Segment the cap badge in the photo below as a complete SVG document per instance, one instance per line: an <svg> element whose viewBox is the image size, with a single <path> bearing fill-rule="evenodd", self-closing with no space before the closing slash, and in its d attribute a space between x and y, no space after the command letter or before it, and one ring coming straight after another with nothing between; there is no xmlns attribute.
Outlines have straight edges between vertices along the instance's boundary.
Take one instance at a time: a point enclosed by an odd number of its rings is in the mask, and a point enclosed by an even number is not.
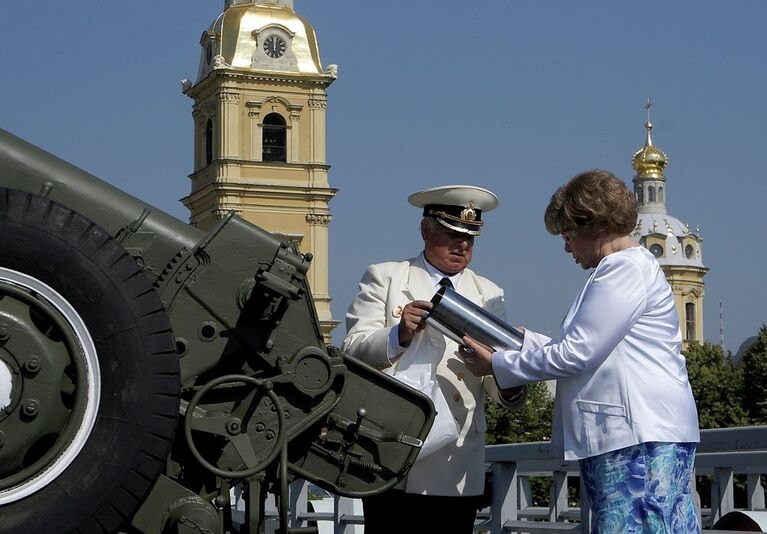
<svg viewBox="0 0 767 534"><path fill-rule="evenodd" d="M461 212L460 216L461 220L468 221L474 221L476 217L476 213L474 209L474 204L471 202L466 205L466 207Z"/></svg>
<svg viewBox="0 0 767 534"><path fill-rule="evenodd" d="M403 307L399 305L392 310L392 316L396 318L400 318L403 312Z"/></svg>

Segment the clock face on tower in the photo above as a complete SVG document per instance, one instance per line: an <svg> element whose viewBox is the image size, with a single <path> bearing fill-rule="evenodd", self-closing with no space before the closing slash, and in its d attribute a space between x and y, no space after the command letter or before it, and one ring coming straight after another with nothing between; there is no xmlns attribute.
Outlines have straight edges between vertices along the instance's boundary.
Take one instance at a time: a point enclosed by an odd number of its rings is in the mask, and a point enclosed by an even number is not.
<svg viewBox="0 0 767 534"><path fill-rule="evenodd" d="M283 38L273 33L265 38L263 46L264 52L270 57L274 59L280 58L286 51L287 44Z"/></svg>

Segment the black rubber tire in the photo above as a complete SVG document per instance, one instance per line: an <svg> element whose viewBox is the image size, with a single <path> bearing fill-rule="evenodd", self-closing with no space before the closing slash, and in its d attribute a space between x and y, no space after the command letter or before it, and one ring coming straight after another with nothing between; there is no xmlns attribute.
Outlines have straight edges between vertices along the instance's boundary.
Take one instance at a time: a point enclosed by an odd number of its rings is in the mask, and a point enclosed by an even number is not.
<svg viewBox="0 0 767 534"><path fill-rule="evenodd" d="M114 533L136 512L165 465L177 424L179 401L179 364L169 320L156 290L133 258L105 231L79 213L48 199L20 191L0 188L0 266L29 275L50 286L71 304L83 320L95 344L101 373L101 399L96 422L82 450L65 471L40 491L0 508L0 532L8 534Z"/></svg>

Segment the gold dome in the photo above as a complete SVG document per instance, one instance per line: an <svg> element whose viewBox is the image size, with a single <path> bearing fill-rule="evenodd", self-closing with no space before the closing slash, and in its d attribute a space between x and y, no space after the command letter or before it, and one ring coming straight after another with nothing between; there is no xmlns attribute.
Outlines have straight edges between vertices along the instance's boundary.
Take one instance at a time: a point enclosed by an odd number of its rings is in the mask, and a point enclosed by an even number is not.
<svg viewBox="0 0 767 534"><path fill-rule="evenodd" d="M234 3L226 8L203 34L201 39L202 55L200 79L213 69L223 67L238 69L281 72L289 72L294 74L323 75L316 36L310 23L299 16L287 5L267 0L258 2ZM281 48L275 48L275 40Z"/></svg>
<svg viewBox="0 0 767 534"><path fill-rule="evenodd" d="M645 126L647 132L645 146L634 154L632 161L632 166L637 173L638 178L665 179L663 172L668 163L668 159L665 153L657 147L653 146L651 136L652 123L648 120Z"/></svg>

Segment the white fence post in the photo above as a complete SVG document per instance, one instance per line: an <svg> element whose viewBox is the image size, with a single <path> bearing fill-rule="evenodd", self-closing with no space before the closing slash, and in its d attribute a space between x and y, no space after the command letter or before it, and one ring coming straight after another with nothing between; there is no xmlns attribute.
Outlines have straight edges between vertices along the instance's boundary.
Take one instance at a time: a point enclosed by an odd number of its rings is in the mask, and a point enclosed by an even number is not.
<svg viewBox="0 0 767 534"><path fill-rule="evenodd" d="M559 471L554 471L550 495L549 521L554 522L558 521L560 517L568 508L568 486L567 488L568 477L567 472Z"/></svg>
<svg viewBox="0 0 767 534"><path fill-rule="evenodd" d="M734 509L734 494L733 469L729 467L714 468L714 482L712 486L711 505L711 519L713 525L724 515Z"/></svg>
<svg viewBox="0 0 767 534"><path fill-rule="evenodd" d="M289 485L289 523L291 527L304 527L308 525L304 518L308 510L308 482L302 479L298 479Z"/></svg>
<svg viewBox="0 0 767 534"><path fill-rule="evenodd" d="M493 534L499 534L503 532L503 526L506 520L517 520L518 485L517 474L517 464L514 462L493 462L491 465L492 487L490 520L488 526Z"/></svg>
<svg viewBox="0 0 767 534"><path fill-rule="evenodd" d="M747 474L747 505L750 510L759 509L765 509L765 496L764 489L761 484L761 474Z"/></svg>

